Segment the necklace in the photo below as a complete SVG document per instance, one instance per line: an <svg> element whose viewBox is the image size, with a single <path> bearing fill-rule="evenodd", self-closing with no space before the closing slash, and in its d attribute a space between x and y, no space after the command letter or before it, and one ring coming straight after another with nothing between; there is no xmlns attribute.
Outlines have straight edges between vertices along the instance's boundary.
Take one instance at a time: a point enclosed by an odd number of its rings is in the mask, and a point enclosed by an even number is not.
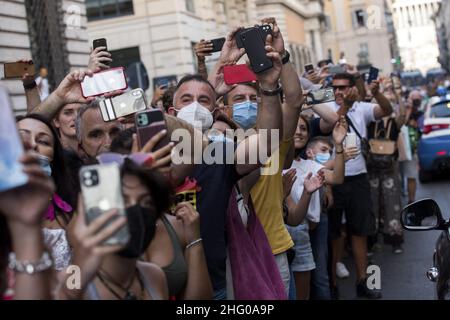
<svg viewBox="0 0 450 320"><path fill-rule="evenodd" d="M131 279L129 283L125 288L120 284L119 284L110 276L104 271L100 270L98 271L97 276L100 280L105 286L117 299L122 300L135 300L139 299L137 297L130 289L133 283L136 276L137 276L141 289L141 295L142 297L143 289L143 285L141 280L137 269L135 269L135 273ZM123 296L117 293L108 283L108 281L118 287L124 292L125 292L125 296Z"/></svg>

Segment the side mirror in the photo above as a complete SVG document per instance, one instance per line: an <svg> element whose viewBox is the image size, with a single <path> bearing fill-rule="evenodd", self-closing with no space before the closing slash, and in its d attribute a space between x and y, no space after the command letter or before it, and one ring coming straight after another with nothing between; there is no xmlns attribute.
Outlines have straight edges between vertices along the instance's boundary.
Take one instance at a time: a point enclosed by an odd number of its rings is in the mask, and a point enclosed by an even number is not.
<svg viewBox="0 0 450 320"><path fill-rule="evenodd" d="M409 205L404 208L401 214L401 224L406 230L415 231L428 230L439 229L445 221L442 217L440 209L438 205L434 200L430 199L424 199L415 202Z"/></svg>

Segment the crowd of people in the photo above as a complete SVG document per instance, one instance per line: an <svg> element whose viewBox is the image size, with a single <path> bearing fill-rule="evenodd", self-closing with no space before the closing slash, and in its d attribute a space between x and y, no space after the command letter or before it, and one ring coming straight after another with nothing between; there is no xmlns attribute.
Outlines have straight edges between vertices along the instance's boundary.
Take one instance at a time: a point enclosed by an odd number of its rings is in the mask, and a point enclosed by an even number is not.
<svg viewBox="0 0 450 320"><path fill-rule="evenodd" d="M155 91L148 108L161 108L168 130L161 131L140 148L137 140L134 115L105 123L102 117L98 101L124 92L112 92L100 98L83 98L80 85L84 78L109 67L111 54L101 48L92 51L87 69L70 72L51 93L46 94L45 69L38 80L25 74L23 81L27 102L27 115L17 117L17 126L25 151L20 161L29 180L26 185L0 193L0 296L4 299L134 299L168 300L222 299L339 299L337 277L348 277L348 271L342 261L347 246L354 260L356 273L355 291L359 297L381 298L381 291L369 289L366 282L368 259L380 233L396 254L402 252L403 234L399 220L404 188L408 193L408 203L415 200L417 164L414 154L418 139L423 95L420 91L405 92L395 74L367 83L354 65L342 64L346 72L331 74L329 61L320 61L314 69L299 75L289 58L281 32L274 18L265 18L260 23L272 25L272 34L266 38L265 50L273 65L269 70L256 74L257 82L228 85L224 82L223 68L241 62L246 50L238 48L235 37L239 27L229 33L214 67L208 74L205 61L211 50L211 42L203 40L194 46L199 74L185 75L176 86ZM85 165L111 163L120 165L121 188L126 215L112 209L88 222L78 172ZM214 144L223 161L174 163L173 154L178 140L156 149L157 143L180 128L200 137L202 149ZM314 89L332 87L336 100L307 106L304 97ZM126 245L104 243L127 224L131 238ZM393 148L389 154L375 154L372 149L378 143L387 143ZM229 131L237 129L253 130L251 134L241 139L230 138ZM69 286L74 265L82 274L77 286ZM267 148L266 158L258 152L263 143ZM152 161L140 161L142 153ZM275 170L266 171L275 162Z"/></svg>

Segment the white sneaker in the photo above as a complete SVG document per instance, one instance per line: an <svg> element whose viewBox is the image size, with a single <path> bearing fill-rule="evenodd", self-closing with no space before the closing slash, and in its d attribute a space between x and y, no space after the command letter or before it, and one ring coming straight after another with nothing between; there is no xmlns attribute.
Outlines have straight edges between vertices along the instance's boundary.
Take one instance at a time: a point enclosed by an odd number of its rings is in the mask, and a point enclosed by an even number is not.
<svg viewBox="0 0 450 320"><path fill-rule="evenodd" d="M336 267L336 274L338 278L345 278L349 277L350 274L348 270L345 265L341 262L337 262Z"/></svg>

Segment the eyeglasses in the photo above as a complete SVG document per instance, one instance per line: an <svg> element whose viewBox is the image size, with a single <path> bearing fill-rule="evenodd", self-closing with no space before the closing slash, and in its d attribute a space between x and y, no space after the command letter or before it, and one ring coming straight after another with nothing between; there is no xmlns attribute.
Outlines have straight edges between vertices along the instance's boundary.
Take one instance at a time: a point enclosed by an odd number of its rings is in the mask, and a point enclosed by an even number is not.
<svg viewBox="0 0 450 320"><path fill-rule="evenodd" d="M120 166L124 165L125 159L128 159L132 161L136 164L140 166L151 167L154 162L154 156L150 153L136 153L128 155L118 154L120 153L105 152L96 157L100 164L104 164L115 163Z"/></svg>
<svg viewBox="0 0 450 320"><path fill-rule="evenodd" d="M333 90L336 91L339 89L340 90L344 90L350 87L348 86L332 86Z"/></svg>

